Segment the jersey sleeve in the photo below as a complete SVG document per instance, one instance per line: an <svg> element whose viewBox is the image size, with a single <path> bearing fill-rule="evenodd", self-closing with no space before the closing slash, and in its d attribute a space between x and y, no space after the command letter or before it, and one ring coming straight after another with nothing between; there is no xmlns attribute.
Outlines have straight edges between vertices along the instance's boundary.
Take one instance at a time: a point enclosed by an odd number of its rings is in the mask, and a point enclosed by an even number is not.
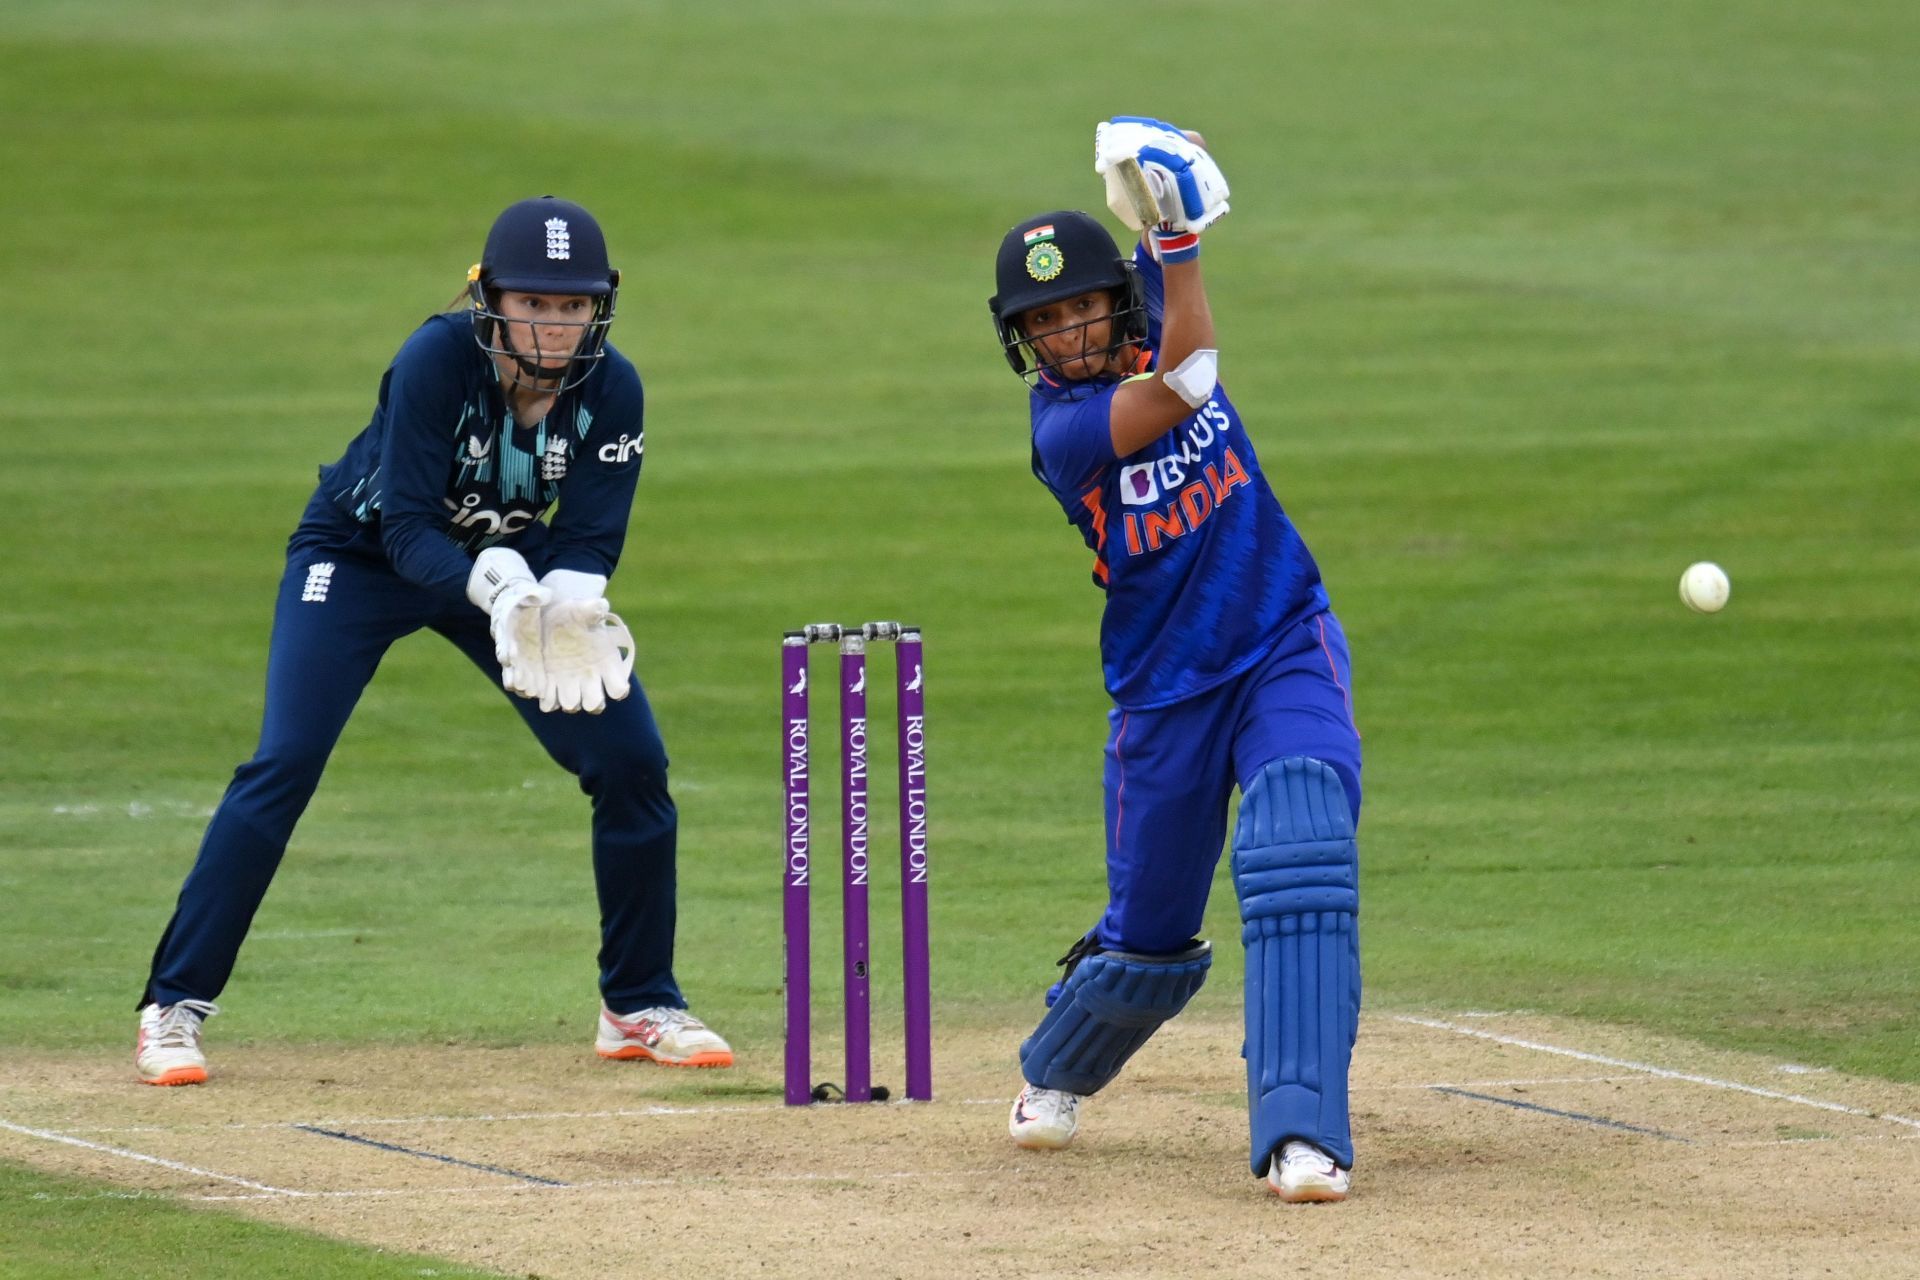
<svg viewBox="0 0 1920 1280"><path fill-rule="evenodd" d="M1058 401L1035 397L1033 404L1033 460L1035 473L1055 495L1077 495L1115 461L1110 416L1115 387L1108 385L1084 400Z"/></svg>
<svg viewBox="0 0 1920 1280"><path fill-rule="evenodd" d="M1144 244L1135 245L1133 261L1142 285L1144 302L1147 314L1148 347L1155 352L1160 351L1164 313L1164 276L1161 264L1155 260Z"/></svg>
<svg viewBox="0 0 1920 1280"><path fill-rule="evenodd" d="M463 394L456 371L458 351L449 346L459 336L448 327L429 324L416 331L396 356L386 376L382 396L386 406L387 430L379 462L385 485L381 503L381 540L391 565L403 578L436 592L462 598L473 560L447 537L446 503L453 426L462 418Z"/></svg>
<svg viewBox="0 0 1920 1280"><path fill-rule="evenodd" d="M552 533L547 561L549 567L611 577L620 559L643 458L644 432L644 393L640 380L629 364L606 369L611 379L582 444L576 465L569 470L558 491L558 509L550 523Z"/></svg>

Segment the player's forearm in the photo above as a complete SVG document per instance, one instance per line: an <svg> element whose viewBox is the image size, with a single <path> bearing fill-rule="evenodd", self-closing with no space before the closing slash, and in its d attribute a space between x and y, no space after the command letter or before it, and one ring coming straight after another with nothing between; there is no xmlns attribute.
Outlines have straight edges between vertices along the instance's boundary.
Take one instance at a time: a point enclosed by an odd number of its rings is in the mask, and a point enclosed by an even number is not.
<svg viewBox="0 0 1920 1280"><path fill-rule="evenodd" d="M1197 257L1164 265L1164 301L1160 349L1156 354L1156 373L1125 384L1116 391L1111 410L1110 427L1116 457L1125 457L1145 447L1194 413L1193 393L1196 363L1208 363L1211 356L1195 361L1196 352L1211 352L1215 346L1214 328Z"/></svg>
<svg viewBox="0 0 1920 1280"><path fill-rule="evenodd" d="M434 527L430 521L405 515L385 514L381 523L382 545L395 572L404 579L450 600L462 598L474 558L452 544L441 527Z"/></svg>
<svg viewBox="0 0 1920 1280"><path fill-rule="evenodd" d="M1158 377L1163 383L1167 373L1181 365L1197 351L1217 349L1214 326L1201 274L1200 260L1196 257L1187 261L1167 264L1163 267L1165 298L1162 325L1162 348L1157 358Z"/></svg>

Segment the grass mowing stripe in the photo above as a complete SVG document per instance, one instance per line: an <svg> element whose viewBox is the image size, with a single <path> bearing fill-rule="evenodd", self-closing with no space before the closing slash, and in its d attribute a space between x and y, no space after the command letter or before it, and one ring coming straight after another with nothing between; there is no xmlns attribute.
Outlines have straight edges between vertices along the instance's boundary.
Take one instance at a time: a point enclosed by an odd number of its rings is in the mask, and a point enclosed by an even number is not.
<svg viewBox="0 0 1920 1280"><path fill-rule="evenodd" d="M177 1197L148 1192L116 1190L95 1181L47 1174L0 1163L0 1239L6 1242L0 1268L10 1280L119 1280L163 1274L189 1275L198 1280L417 1280L425 1274L446 1278L498 1277L501 1273L422 1255L360 1246L179 1201L205 1201L229 1197ZM235 1199L259 1199L259 1193L245 1193Z"/></svg>

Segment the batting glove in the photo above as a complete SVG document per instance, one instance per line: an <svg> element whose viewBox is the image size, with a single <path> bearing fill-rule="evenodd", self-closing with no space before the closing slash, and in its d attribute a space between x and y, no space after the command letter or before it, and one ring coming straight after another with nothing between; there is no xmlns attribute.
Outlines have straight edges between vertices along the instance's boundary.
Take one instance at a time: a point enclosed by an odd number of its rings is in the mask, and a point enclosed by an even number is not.
<svg viewBox="0 0 1920 1280"><path fill-rule="evenodd" d="M1105 179L1109 206L1130 228L1144 230L1114 172L1115 162L1129 155L1140 163L1159 208L1162 228L1198 234L1228 212L1230 189L1218 165L1207 152L1172 124L1147 117L1117 116L1096 126L1095 171Z"/></svg>
<svg viewBox="0 0 1920 1280"><path fill-rule="evenodd" d="M542 649L541 610L552 602L552 591L536 582L524 557L509 548L495 547L479 552L467 583L467 597L489 615L496 656L502 670L502 685L510 692L525 698L540 697L547 682Z"/></svg>

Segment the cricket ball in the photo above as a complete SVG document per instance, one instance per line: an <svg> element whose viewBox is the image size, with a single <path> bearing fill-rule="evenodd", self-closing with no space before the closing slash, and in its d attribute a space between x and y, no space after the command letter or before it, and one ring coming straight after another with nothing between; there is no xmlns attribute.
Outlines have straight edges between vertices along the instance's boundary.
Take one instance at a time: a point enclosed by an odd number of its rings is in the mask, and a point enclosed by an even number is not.
<svg viewBox="0 0 1920 1280"><path fill-rule="evenodd" d="M1698 562L1689 566L1682 575L1679 584L1679 594L1682 601L1688 608L1701 613L1714 613L1720 611L1728 601L1730 593L1730 582L1725 572L1716 564L1709 562Z"/></svg>

